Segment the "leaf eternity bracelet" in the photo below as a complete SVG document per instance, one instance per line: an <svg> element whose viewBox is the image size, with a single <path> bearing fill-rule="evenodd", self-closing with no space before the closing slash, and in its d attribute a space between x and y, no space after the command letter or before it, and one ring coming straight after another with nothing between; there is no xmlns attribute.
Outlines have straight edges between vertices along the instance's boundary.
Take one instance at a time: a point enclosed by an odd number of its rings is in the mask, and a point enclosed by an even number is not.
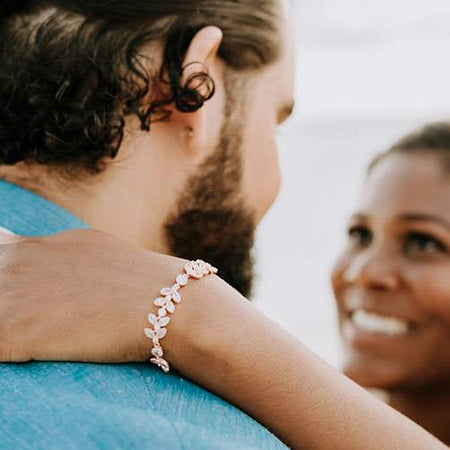
<svg viewBox="0 0 450 450"><path fill-rule="evenodd" d="M167 332L166 327L171 320L169 315L175 313L175 306L181 302L181 297L179 290L187 284L190 278L196 279L200 279L207 275L217 273L218 269L201 260L187 262L184 267L184 273L180 274L176 277L175 282L172 286L163 288L160 292L161 296L154 300L154 305L159 307L157 314L149 313L148 320L153 328L145 328L144 332L147 337L152 340L153 346L151 353L153 357L149 360L158 366L167 374L170 370L170 366L168 362L164 357L164 353L160 341L166 336Z"/></svg>

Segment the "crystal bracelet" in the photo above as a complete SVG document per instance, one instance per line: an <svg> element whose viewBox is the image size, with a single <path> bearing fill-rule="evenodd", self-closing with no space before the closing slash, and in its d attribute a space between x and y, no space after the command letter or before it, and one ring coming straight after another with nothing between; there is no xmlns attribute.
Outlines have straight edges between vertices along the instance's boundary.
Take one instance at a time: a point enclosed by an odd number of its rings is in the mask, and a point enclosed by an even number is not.
<svg viewBox="0 0 450 450"><path fill-rule="evenodd" d="M166 336L167 332L166 326L169 324L170 320L169 314L175 313L175 305L181 303L181 297L179 291L181 287L185 286L190 278L196 279L200 279L209 274L215 274L219 271L209 264L201 260L187 262L184 267L184 273L180 274L176 277L175 282L172 286L161 289L160 293L162 297L158 297L153 304L159 307L157 314L149 313L148 320L153 328L144 328L144 334L153 341L152 356L150 361L158 366L167 374L170 370L169 362L164 358L164 353L160 341Z"/></svg>

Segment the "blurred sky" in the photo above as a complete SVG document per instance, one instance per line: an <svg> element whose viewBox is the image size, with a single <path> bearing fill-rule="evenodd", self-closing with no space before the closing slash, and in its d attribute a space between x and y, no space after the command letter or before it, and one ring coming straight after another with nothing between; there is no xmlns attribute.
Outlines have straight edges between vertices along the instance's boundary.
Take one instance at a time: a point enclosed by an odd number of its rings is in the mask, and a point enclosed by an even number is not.
<svg viewBox="0 0 450 450"><path fill-rule="evenodd" d="M261 309L296 335L305 343L334 365L339 365L339 346L329 285L329 271L344 241L346 221L353 207L366 165L373 155L386 148L398 137L431 120L450 120L450 1L446 0L371 0L298 0L295 14L298 55L297 98L298 108L292 120L280 133L280 158L284 181L279 200L262 224L257 239L258 278L255 300Z"/></svg>
<svg viewBox="0 0 450 450"><path fill-rule="evenodd" d="M447 86L450 75L449 53L450 47L450 2L446 0L430 0L425 2L418 0L300 0L297 7L298 42L299 56L298 96L303 114L310 116L324 115L397 114L404 115L445 112L449 106Z"/></svg>

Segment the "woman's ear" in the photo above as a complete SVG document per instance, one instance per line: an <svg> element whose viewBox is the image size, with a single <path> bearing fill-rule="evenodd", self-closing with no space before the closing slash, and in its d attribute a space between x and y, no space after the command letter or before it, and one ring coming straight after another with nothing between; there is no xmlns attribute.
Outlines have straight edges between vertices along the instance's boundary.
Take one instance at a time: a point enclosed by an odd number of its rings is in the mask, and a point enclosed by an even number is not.
<svg viewBox="0 0 450 450"><path fill-rule="evenodd" d="M198 31L191 42L183 62L183 76L181 82L185 83L189 78L198 73L204 72L211 76L214 81L220 72L217 67L218 57L218 53L223 37L222 31L218 28L213 26L209 26ZM193 112L187 112L173 111L173 118L181 127L181 137L184 141L183 143L190 153L194 152L197 153L207 146L208 136L209 109L206 105ZM200 91L203 88L199 86Z"/></svg>

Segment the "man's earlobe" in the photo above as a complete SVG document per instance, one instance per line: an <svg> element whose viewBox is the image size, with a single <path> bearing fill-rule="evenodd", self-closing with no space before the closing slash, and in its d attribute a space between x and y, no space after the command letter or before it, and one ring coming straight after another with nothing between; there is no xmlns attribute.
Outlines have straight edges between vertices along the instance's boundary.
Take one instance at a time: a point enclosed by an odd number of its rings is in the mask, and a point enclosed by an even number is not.
<svg viewBox="0 0 450 450"><path fill-rule="evenodd" d="M188 125L188 126L185 127L184 131L183 131L180 133L182 138L191 139L195 136L194 130L193 127Z"/></svg>

